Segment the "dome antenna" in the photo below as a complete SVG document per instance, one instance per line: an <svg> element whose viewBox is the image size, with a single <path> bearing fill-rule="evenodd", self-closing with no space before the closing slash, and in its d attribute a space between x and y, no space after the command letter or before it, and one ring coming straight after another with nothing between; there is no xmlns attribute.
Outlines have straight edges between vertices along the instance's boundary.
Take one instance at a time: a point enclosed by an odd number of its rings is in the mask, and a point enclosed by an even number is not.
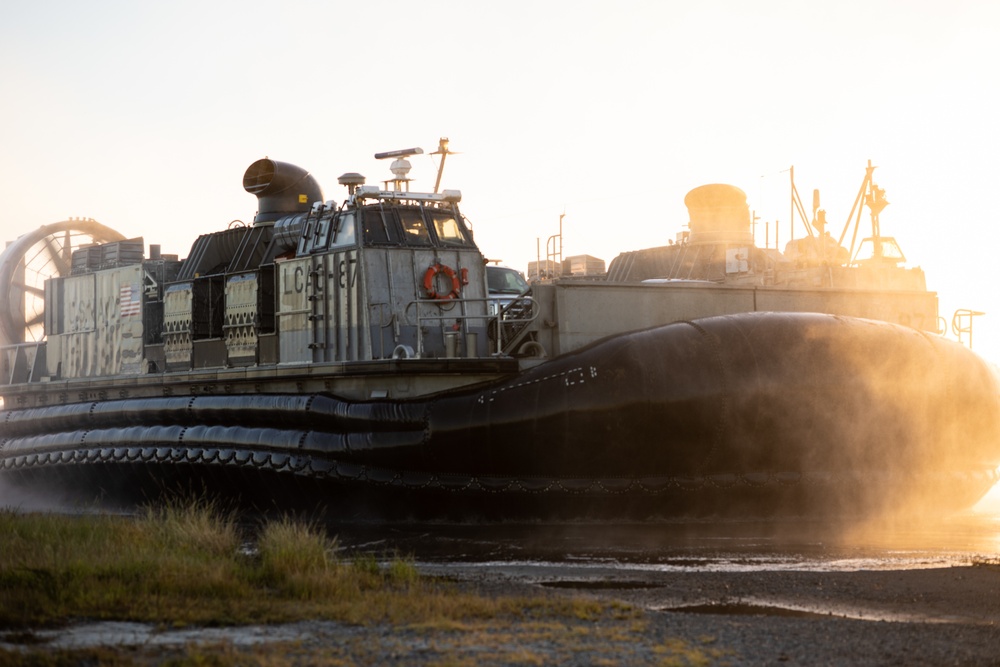
<svg viewBox="0 0 1000 667"><path fill-rule="evenodd" d="M388 190L389 183L393 183L393 190L398 191L409 191L409 181L408 174L411 168L411 164L406 158L413 155L423 154L423 149L418 147L406 149L377 153L373 156L379 160L391 158L396 158L390 166L390 168L395 178L382 182Z"/></svg>

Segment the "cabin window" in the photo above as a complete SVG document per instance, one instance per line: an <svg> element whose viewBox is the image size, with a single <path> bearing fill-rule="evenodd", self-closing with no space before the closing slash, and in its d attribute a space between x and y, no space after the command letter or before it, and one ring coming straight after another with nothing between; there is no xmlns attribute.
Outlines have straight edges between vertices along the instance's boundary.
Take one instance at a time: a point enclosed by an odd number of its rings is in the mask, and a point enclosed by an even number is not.
<svg viewBox="0 0 1000 667"><path fill-rule="evenodd" d="M314 227L316 222L312 217L306 219L306 222L302 232L302 236L299 241L299 245L297 250L298 254L303 254L309 252L311 245L314 232Z"/></svg>
<svg viewBox="0 0 1000 667"><path fill-rule="evenodd" d="M396 245L400 244L399 233L393 223L391 217L384 215L380 208L373 207L365 209L363 216L363 230L365 243L373 245Z"/></svg>
<svg viewBox="0 0 1000 667"><path fill-rule="evenodd" d="M454 246L469 247L473 245L468 231L451 211L447 211L409 206L371 206L362 210L362 223L364 245L404 245L421 247L440 246Z"/></svg>
<svg viewBox="0 0 1000 667"><path fill-rule="evenodd" d="M401 209L397 211L403 232L403 237L407 245L416 246L428 246L432 245L430 234L419 210L411 209Z"/></svg>
<svg viewBox="0 0 1000 667"><path fill-rule="evenodd" d="M450 246L454 245L459 246L466 246L471 244L464 230L457 220L449 213L434 211L428 211L428 215L431 220L437 236L440 245Z"/></svg>
<svg viewBox="0 0 1000 667"><path fill-rule="evenodd" d="M330 226L331 220L327 216L317 221L311 248L314 251L325 249L328 243Z"/></svg>
<svg viewBox="0 0 1000 667"><path fill-rule="evenodd" d="M336 221L333 241L331 243L331 247L336 247L356 245L355 220L355 215L352 213L346 213L339 216Z"/></svg>

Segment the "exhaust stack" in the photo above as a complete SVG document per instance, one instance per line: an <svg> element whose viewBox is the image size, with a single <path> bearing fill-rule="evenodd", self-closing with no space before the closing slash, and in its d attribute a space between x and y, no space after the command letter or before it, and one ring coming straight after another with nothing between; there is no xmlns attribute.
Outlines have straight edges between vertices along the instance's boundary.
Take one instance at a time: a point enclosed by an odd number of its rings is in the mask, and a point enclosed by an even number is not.
<svg viewBox="0 0 1000 667"><path fill-rule="evenodd" d="M248 166L243 178L243 185L246 191L257 196L259 209L254 219L254 226L272 224L276 220L286 215L309 211L313 202L323 201L322 191L319 185L309 172L294 165L263 158Z"/></svg>
<svg viewBox="0 0 1000 667"><path fill-rule="evenodd" d="M750 214L745 192L735 186L723 184L711 184L698 187L690 191L684 200L689 212L690 243L726 243L753 244L750 223Z"/></svg>

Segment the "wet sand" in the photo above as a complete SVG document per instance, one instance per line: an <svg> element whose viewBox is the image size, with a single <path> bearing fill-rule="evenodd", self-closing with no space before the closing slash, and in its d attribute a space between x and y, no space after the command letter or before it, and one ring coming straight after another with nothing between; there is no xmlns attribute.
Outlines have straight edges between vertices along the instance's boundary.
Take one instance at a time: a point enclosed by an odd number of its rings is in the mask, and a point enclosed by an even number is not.
<svg viewBox="0 0 1000 667"><path fill-rule="evenodd" d="M674 636L694 646L708 645L724 652L711 661L736 665L800 664L885 665L983 665L1000 664L1000 565L969 565L929 569L854 571L644 571L639 575L601 568L584 568L492 567L485 569L443 568L486 594L507 594L548 589L564 594L619 600L644 609L648 627L645 640L653 647Z"/></svg>
<svg viewBox="0 0 1000 667"><path fill-rule="evenodd" d="M382 548L415 554L421 571L487 595L564 595L622 602L641 610L641 622L621 621L619 625L643 628L616 640L579 641L582 651L567 650L551 636L539 637L527 626L510 641L538 664L923 665L1000 665L1000 493L994 493L971 512L941 520L820 523L799 519L776 521L679 522L648 525L566 525L396 528L388 531L341 533L345 545L375 552ZM586 638L586 629L615 624L606 620L565 626L558 636ZM404 661L425 664L420 640L402 646ZM518 664L512 654L495 662L479 660L475 664Z"/></svg>

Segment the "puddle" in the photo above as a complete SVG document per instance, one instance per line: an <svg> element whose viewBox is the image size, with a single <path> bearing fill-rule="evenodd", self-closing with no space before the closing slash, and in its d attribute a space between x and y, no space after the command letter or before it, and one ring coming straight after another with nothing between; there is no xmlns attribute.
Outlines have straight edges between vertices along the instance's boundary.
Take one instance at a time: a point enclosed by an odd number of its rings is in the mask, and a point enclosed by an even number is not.
<svg viewBox="0 0 1000 667"><path fill-rule="evenodd" d="M195 627L162 631L152 624L107 621L83 624L54 630L44 630L0 636L0 649L15 650L38 646L55 649L78 649L105 646L183 646L193 642L201 644L225 643L237 646L251 646L265 643L295 641L310 635L314 629L301 624L265 625L211 628Z"/></svg>
<svg viewBox="0 0 1000 667"><path fill-rule="evenodd" d="M710 603L706 604L688 605L668 608L661 608L656 611L670 612L720 615L747 616L790 617L799 618L818 618L829 619L831 615L821 613L783 607L744 603Z"/></svg>
<svg viewBox="0 0 1000 667"><path fill-rule="evenodd" d="M638 590L662 588L662 585L646 582L597 580L595 581L548 581L538 582L540 586L549 588L583 590Z"/></svg>
<svg viewBox="0 0 1000 667"><path fill-rule="evenodd" d="M801 606L768 600L754 599L744 599L739 601L729 602L725 601L685 604L670 606L649 606L649 610L655 612L682 613L743 617L768 617L818 619L828 620L837 619L874 622L939 624L976 622L976 620L961 616L949 615L934 615L896 610L865 609L852 604L834 603L817 603Z"/></svg>

